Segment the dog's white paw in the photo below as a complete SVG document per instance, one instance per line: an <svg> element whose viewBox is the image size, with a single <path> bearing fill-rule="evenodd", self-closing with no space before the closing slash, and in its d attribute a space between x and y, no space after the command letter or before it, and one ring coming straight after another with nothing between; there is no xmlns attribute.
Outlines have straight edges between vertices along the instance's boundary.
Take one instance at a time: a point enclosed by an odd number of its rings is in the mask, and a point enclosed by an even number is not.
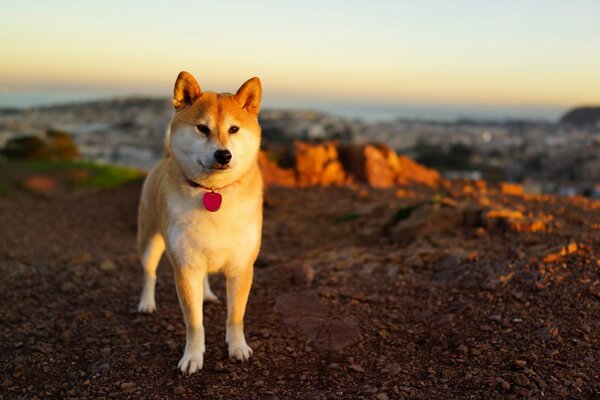
<svg viewBox="0 0 600 400"><path fill-rule="evenodd" d="M152 313L156 311L156 306L155 299L153 298L142 298L138 306L138 312L143 313Z"/></svg>
<svg viewBox="0 0 600 400"><path fill-rule="evenodd" d="M205 292L203 296L203 300L206 302L209 302L220 303L220 299L213 293L211 292Z"/></svg>
<svg viewBox="0 0 600 400"><path fill-rule="evenodd" d="M249 360L253 353L253 351L245 342L237 344L229 344L229 357L234 358L239 361L243 362Z"/></svg>
<svg viewBox="0 0 600 400"><path fill-rule="evenodd" d="M178 363L178 367L184 375L185 374L190 375L195 373L203 368L203 353L190 353L186 352Z"/></svg>

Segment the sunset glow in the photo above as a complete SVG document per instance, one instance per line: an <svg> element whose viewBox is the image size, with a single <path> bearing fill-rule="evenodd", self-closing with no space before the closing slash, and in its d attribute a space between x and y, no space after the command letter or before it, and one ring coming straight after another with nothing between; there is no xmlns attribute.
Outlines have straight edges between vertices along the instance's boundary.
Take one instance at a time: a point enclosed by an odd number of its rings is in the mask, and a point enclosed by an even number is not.
<svg viewBox="0 0 600 400"><path fill-rule="evenodd" d="M178 71L186 69L195 74L203 88L232 91L250 76L261 76L267 98L302 98L387 103L393 102L505 105L542 105L566 106L600 102L600 41L600 2L582 0L567 2L534 0L530 1L456 2L428 1L407 5L394 1L363 2L326 1L308 1L289 4L274 1L254 2L220 1L214 3L150 1L141 6L112 0L93 4L74 1L39 2L22 1L2 6L0 36L3 60L0 64L0 90L4 92L63 90L101 90L117 93L168 95Z"/></svg>

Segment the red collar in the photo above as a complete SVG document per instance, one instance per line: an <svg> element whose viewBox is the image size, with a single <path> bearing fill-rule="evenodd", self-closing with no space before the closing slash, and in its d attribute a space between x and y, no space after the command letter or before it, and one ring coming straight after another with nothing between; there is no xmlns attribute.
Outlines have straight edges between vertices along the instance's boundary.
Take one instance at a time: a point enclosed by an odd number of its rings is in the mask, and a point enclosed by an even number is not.
<svg viewBox="0 0 600 400"><path fill-rule="evenodd" d="M202 185L186 177L186 182L190 187L195 188L201 188L208 191L214 192L217 190L221 190L230 186L235 182L229 184L220 188L208 187Z"/></svg>

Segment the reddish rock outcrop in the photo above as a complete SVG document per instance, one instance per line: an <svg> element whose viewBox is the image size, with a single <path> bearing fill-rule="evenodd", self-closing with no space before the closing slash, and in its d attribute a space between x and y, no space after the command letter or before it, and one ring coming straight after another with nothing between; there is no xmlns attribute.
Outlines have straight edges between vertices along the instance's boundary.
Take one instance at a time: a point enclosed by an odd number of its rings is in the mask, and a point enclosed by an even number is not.
<svg viewBox="0 0 600 400"><path fill-rule="evenodd" d="M296 186L297 181L294 169L280 168L277 163L269 158L267 153L262 150L259 154L258 160L265 186L278 186L291 187Z"/></svg>
<svg viewBox="0 0 600 400"><path fill-rule="evenodd" d="M385 145L343 145L339 146L340 159L345 169L358 180L366 183L373 187L386 188L397 185L408 186L416 184L432 187L437 187L441 181L441 177L437 171L418 164L408 157L395 154L394 150Z"/></svg>
<svg viewBox="0 0 600 400"><path fill-rule="evenodd" d="M263 177L266 185L293 186L297 185L302 187L313 186L345 185L350 183L354 180L365 183L374 188L389 188L398 185L402 186L423 185L429 187L437 187L442 181L438 172L417 163L408 157L396 154L394 150L385 145L357 145L345 144L339 145L334 142L326 142L318 144L312 144L301 142L295 142L294 149L295 169L281 168L263 152L259 155L259 163L263 172Z"/></svg>
<svg viewBox="0 0 600 400"><path fill-rule="evenodd" d="M349 183L348 177L338 158L338 152L335 142L327 142L315 145L301 142L295 142L296 169L298 176L298 184L303 187L317 185L327 186L336 185L343 185Z"/></svg>

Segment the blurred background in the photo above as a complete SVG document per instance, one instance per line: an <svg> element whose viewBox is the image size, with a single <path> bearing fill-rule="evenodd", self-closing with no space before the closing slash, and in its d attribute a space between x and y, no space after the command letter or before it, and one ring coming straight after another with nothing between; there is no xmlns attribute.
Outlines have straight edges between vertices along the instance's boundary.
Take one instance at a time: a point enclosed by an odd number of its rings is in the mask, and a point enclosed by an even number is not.
<svg viewBox="0 0 600 400"><path fill-rule="evenodd" d="M0 22L0 399L353 399L600 399L600 0L314 1L39 1L1 1ZM136 246L138 200L145 174L164 154L163 137L174 112L170 101L175 80L181 70L192 72L204 90L235 92L249 77L260 76L263 86L262 147L258 160L266 184L262 242L245 319L247 340L255 352L249 364L230 363L225 343L226 285L221 277L211 276L211 286L222 302L204 305L207 351L202 372L188 379L175 369L185 342L185 330L167 256L158 270L158 312L149 316L136 313L143 275Z"/></svg>
<svg viewBox="0 0 600 400"><path fill-rule="evenodd" d="M481 179L522 183L526 191L598 196L600 177L600 107L600 100L599 3L591 0L561 1L426 1L410 4L394 1L309 1L290 3L273 1L249 2L151 1L143 3L108 1L97 3L70 1L39 2L27 0L3 5L0 19L3 60L0 64L0 146L19 152L9 141L27 136L64 133L73 138L80 156L88 160L147 169L162 156L162 137L173 112L169 100L175 78L180 70L191 71L205 90L234 92L248 77L260 76L264 89L262 120L266 148L288 144L296 140L315 142L331 140L354 144L382 143L451 178Z"/></svg>

